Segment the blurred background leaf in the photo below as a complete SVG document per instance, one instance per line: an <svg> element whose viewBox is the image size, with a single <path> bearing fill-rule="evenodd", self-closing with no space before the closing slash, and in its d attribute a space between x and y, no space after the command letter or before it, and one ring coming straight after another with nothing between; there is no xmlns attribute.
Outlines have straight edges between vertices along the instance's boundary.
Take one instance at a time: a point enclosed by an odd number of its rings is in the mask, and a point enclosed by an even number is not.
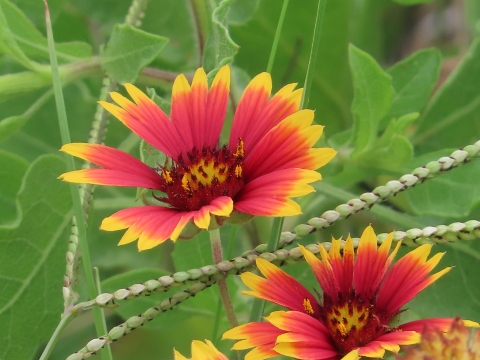
<svg viewBox="0 0 480 360"><path fill-rule="evenodd" d="M0 275L2 279L2 294L0 298L0 321L2 325L0 332L2 343L0 350L0 359L30 359L34 357L41 343L46 343L53 332L63 311L61 291L63 284L65 241L68 237L73 213L71 206L68 186L64 185L58 186L57 176L66 168L58 156L47 155L39 158L31 164L26 172L17 199L17 219L14 225L0 227L0 245L3 249L0 258ZM11 181L18 179L19 171L26 166L24 160L3 154L2 165L11 165L14 161L21 164L17 168L6 177ZM2 184L2 190L14 191L14 185L8 182Z"/></svg>

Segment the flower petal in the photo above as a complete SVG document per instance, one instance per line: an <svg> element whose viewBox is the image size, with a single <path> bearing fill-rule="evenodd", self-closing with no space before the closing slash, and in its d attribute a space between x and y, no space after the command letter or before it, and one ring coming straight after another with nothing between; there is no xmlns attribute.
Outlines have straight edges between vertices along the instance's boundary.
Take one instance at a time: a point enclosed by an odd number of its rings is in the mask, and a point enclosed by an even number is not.
<svg viewBox="0 0 480 360"><path fill-rule="evenodd" d="M301 245L299 247L307 262L316 276L317 280L321 286L324 293L328 295L335 300L340 290L340 287L336 280L332 267L328 260L328 255L322 244L319 244L320 250L323 262L321 261L311 252Z"/></svg>
<svg viewBox="0 0 480 360"><path fill-rule="evenodd" d="M188 150L176 128L161 109L141 91L133 85L126 83L125 87L130 96L135 100L135 104L115 91L110 94L112 99L122 107L101 100L99 104L116 117L136 134L149 143L170 157L177 159L178 155L187 150Z"/></svg>
<svg viewBox="0 0 480 360"><path fill-rule="evenodd" d="M103 220L100 227L102 230L113 231L121 229L128 228L118 245L123 245L139 239L138 246L139 250L144 250L149 249L167 240L172 234L182 219L187 213L159 206L141 206L143 207L130 208L119 211Z"/></svg>
<svg viewBox="0 0 480 360"><path fill-rule="evenodd" d="M258 359L266 359L271 357L278 356L278 353L273 350L277 336L284 332L268 322L252 322L234 328L229 330L223 334L222 339L227 339L240 340L234 345L232 349L237 350L242 350L254 347L255 348L246 355L245 359L257 360Z"/></svg>
<svg viewBox="0 0 480 360"><path fill-rule="evenodd" d="M219 216L224 216L229 217L233 209L233 201L230 197L222 196L215 199L208 205L202 207L202 208L195 212L194 221L197 226L202 229L208 229L211 219L210 214L213 214Z"/></svg>
<svg viewBox="0 0 480 360"><path fill-rule="evenodd" d="M383 357L385 350L396 353L400 350L400 345L409 345L414 344L419 342L420 338L420 334L414 331L395 331L380 336L374 340L363 346L359 348L359 355L364 356L370 357L374 358Z"/></svg>
<svg viewBox="0 0 480 360"><path fill-rule="evenodd" d="M192 356L190 360L228 360L228 358L217 350L211 341L207 340L204 342L196 340L193 340L191 346L191 356ZM175 350L174 351L175 360L189 360Z"/></svg>
<svg viewBox="0 0 480 360"><path fill-rule="evenodd" d="M327 359L339 354L333 345L333 341L329 331L320 321L302 312L294 311L285 312L283 311L277 311L265 318L271 323L287 333L277 337L277 344L274 349L280 354L302 359Z"/></svg>
<svg viewBox="0 0 480 360"><path fill-rule="evenodd" d="M426 276L438 263L443 254L441 253L435 255L430 260L426 260L431 250L431 245L425 244L410 252L393 265L391 269L386 276L382 285L379 289L377 300L377 306L386 310L388 316L394 313L414 297L427 286L450 270L448 267L440 272L429 277Z"/></svg>
<svg viewBox="0 0 480 360"><path fill-rule="evenodd" d="M155 189L159 189L161 179L159 174L148 166L132 156L124 152L104 145L80 143L72 143L62 146L61 151L98 165L105 169L114 171L101 172L95 171L99 169L86 169L75 172L71 172L60 175L61 180L72 182L88 182L90 178L94 184L125 186L135 186ZM118 179L120 184L115 183L114 178ZM126 185L125 182L130 182L134 185Z"/></svg>
<svg viewBox="0 0 480 360"><path fill-rule="evenodd" d="M311 126L313 119L315 113L311 110L301 110L286 118L273 128L260 140L258 144L245 159L245 172L246 182L263 175L275 171L287 168L300 168L312 170L317 169L310 167L323 162L327 162L337 153L332 149L323 149L326 155L317 153L320 157L321 161L312 161L309 151L320 137L322 133L323 127L318 125Z"/></svg>
<svg viewBox="0 0 480 360"><path fill-rule="evenodd" d="M307 184L321 179L321 175L315 171L300 169L285 169L261 176L246 184L242 190L236 196L234 206L236 210L253 215L262 216L289 216L301 213L300 207L294 202L289 199L291 197L302 196L314 191L313 187Z"/></svg>
<svg viewBox="0 0 480 360"><path fill-rule="evenodd" d="M432 327L437 329L441 331L445 331L449 330L451 326L455 319L453 318L431 318L427 319L418 320L406 323L398 327L404 331L414 331L420 333L427 327ZM468 327L472 327L476 328L480 327L480 326L477 322L466 320L462 320L463 324Z"/></svg>
<svg viewBox="0 0 480 360"><path fill-rule="evenodd" d="M248 272L241 274L240 276L245 285L254 291L244 291L243 293L249 295L276 303L289 309L304 312L311 314L318 314L319 310L317 302L313 295L301 284L295 279L276 266L261 258L257 258L256 263L259 270L265 277L265 279L252 273Z"/></svg>
<svg viewBox="0 0 480 360"><path fill-rule="evenodd" d="M258 124L258 116L270 97L272 86L271 75L265 72L254 77L247 86L243 93L236 109L231 129L229 145L231 151L234 151L240 137L245 141L245 136L250 140L248 135ZM248 149L249 151L253 146L250 145Z"/></svg>
<svg viewBox="0 0 480 360"><path fill-rule="evenodd" d="M185 76L179 75L175 80L172 91L172 103L171 114L172 122L175 126L180 134L184 137L185 144L189 144L189 151L194 147L200 150L205 146L213 147L217 144L225 117L228 101L230 82L230 70L228 66L224 66L218 72L215 77L209 92L208 87L207 77L203 68L199 68L195 73L191 87Z"/></svg>
<svg viewBox="0 0 480 360"><path fill-rule="evenodd" d="M160 183L142 176L114 170L91 168L93 169L85 169L68 172L60 175L59 178L66 182L81 183L85 183L99 185L124 186L129 187L137 187L161 190Z"/></svg>
<svg viewBox="0 0 480 360"><path fill-rule="evenodd" d="M205 123L206 128L205 133L205 144L212 146L218 142L222 128L225 119L228 103L230 88L230 69L228 65L221 67L213 81L208 94L207 107L206 114L207 112L207 119Z"/></svg>
<svg viewBox="0 0 480 360"><path fill-rule="evenodd" d="M281 89L268 101L267 101L271 91L271 78L269 74L263 73L253 79L245 90L239 103L234 117L230 139L230 149L233 150L240 137L245 141L245 152L248 154L267 133L271 129L278 124L285 118L297 111L299 108L302 93L301 89L293 91L297 84L290 84L285 86Z"/></svg>

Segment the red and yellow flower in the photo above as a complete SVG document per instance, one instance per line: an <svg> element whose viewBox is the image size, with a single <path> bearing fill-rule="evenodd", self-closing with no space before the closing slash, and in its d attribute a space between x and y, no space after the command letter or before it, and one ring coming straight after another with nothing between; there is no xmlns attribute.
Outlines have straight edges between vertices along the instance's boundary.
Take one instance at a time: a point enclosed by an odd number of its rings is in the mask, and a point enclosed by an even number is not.
<svg viewBox="0 0 480 360"><path fill-rule="evenodd" d="M272 85L270 75L266 73L259 74L249 83L240 100L233 119L229 142L222 147L218 143L226 114L230 84L230 69L226 65L218 71L209 89L205 72L201 68L196 71L191 86L184 75L177 76L173 86L170 118L149 98L132 84L124 84L133 102L116 92L111 92L111 97L119 105L101 101L101 105L135 133L167 156L169 161L153 169L125 152L102 145L75 143L64 145L62 151L93 163L100 167L64 173L59 178L69 182L147 188L158 194L159 205L137 207L122 210L105 219L101 225L102 230L113 231L128 228L119 244L126 244L138 239L138 249L143 250L151 248L169 239L176 241L187 224L193 222L200 229L216 228L234 211L251 216L289 216L301 213L300 206L290 198L305 195L315 190L308 184L322 178L315 170L324 165L336 154L331 148L312 148L322 134L323 126L312 124L315 113L311 110L299 110L302 89L295 90L296 83L287 85L270 98Z"/></svg>
<svg viewBox="0 0 480 360"><path fill-rule="evenodd" d="M404 356L397 356L397 359L414 360L428 360L432 359L439 360L480 360L480 330L473 331L464 325L464 322L457 317L446 332L433 326L426 325L421 334L421 340L419 344L406 347Z"/></svg>
<svg viewBox="0 0 480 360"><path fill-rule="evenodd" d="M445 332L454 319L446 318L435 318L410 322L397 326L390 325L393 319L402 312L401 308L421 291L451 269L447 268L429 276L444 254L440 252L427 260L432 245L422 245L391 265L401 243L389 254L393 238L392 232L378 248L374 230L369 225L362 235L356 253L350 236L344 243L342 256L341 252L342 240L333 240L329 253L320 243L320 259L301 245L300 248L323 290L320 301L295 279L274 265L260 258L256 260L258 268L265 278L251 273L241 274L243 282L252 290L245 294L276 303L291 311L275 311L265 318L268 322L253 322L231 329L224 334L224 338L239 340L232 349L253 349L245 359L266 359L280 354L300 359L357 359L361 356L376 358L383 357L385 350L398 352L399 346L419 343L421 329L427 324L433 325ZM466 322L469 327L477 323Z"/></svg>
<svg viewBox="0 0 480 360"><path fill-rule="evenodd" d="M203 342L197 340L193 340L191 346L191 354L192 358L188 359L178 352L179 351L174 350L174 360L229 360L226 356L217 350L211 341L207 340L203 344Z"/></svg>

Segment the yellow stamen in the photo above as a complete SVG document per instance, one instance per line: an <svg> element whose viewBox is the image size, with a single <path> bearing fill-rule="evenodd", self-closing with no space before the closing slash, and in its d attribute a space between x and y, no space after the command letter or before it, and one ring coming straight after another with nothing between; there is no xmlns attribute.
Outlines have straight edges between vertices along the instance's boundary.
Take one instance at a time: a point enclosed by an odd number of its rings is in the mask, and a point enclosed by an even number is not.
<svg viewBox="0 0 480 360"><path fill-rule="evenodd" d="M240 178L242 175L243 170L241 166L239 165L237 165L235 169L235 176L238 178Z"/></svg>
<svg viewBox="0 0 480 360"><path fill-rule="evenodd" d="M305 311L311 315L314 314L314 311L310 301L308 298L305 298L303 301L303 306Z"/></svg>
<svg viewBox="0 0 480 360"><path fill-rule="evenodd" d="M171 184L173 181L173 179L172 179L169 171L167 170L163 170L162 173L162 175L167 184Z"/></svg>
<svg viewBox="0 0 480 360"><path fill-rule="evenodd" d="M182 186L185 190L186 191L190 192L191 190L189 184L188 177L187 179L187 174L184 174L183 178L182 179Z"/></svg>
<svg viewBox="0 0 480 360"><path fill-rule="evenodd" d="M237 145L235 153L233 155L238 158L243 158L244 156L244 142L240 137L239 141L238 145Z"/></svg>

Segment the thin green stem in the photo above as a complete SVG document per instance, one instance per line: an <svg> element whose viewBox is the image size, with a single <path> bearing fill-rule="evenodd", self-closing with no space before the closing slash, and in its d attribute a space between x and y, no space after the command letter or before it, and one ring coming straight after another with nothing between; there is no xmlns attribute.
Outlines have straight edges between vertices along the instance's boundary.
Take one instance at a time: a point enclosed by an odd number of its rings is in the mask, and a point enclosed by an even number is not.
<svg viewBox="0 0 480 360"><path fill-rule="evenodd" d="M214 324L212 336L212 341L216 341L218 334L221 316L221 309L222 305L221 302L218 302L216 314L214 322ZM232 226L227 254L226 258L228 259L232 258L233 254L233 250L236 236L238 230L238 226Z"/></svg>
<svg viewBox="0 0 480 360"><path fill-rule="evenodd" d="M284 21L289 1L290 0L284 0L276 31L269 58L266 72L271 73L273 66L274 61L276 54L277 48L283 26Z"/></svg>
<svg viewBox="0 0 480 360"><path fill-rule="evenodd" d="M203 55L205 43L208 36L209 21L210 21L207 11L206 5L205 1L199 0L190 0L190 3L193 14L193 17L195 24L198 41L199 59L200 67L203 61Z"/></svg>
<svg viewBox="0 0 480 360"><path fill-rule="evenodd" d="M58 63L55 50L53 34L47 2L44 0L46 12L46 26L51 65L52 77L61 136L63 145L71 142L61 82L58 69ZM71 183L70 188L78 230L79 243L83 254L83 262L87 285L88 294L90 298L94 299L97 295L88 246L85 223L84 222L82 205L80 196L77 185ZM99 308L94 308L93 312L96 330L98 337L108 332L104 322L103 310ZM75 165L72 156L66 156L67 171L75 171ZM61 331L55 331L52 337L51 341L56 342ZM111 359L107 352L101 351L102 359L106 360ZM65 317L69 317L68 313Z"/></svg>
<svg viewBox="0 0 480 360"><path fill-rule="evenodd" d="M316 21L314 29L312 45L304 84L304 88L300 107L301 109L307 107L308 105L310 93L313 80L313 74L316 68L316 63L319 47L325 12L327 0L319 0L318 3Z"/></svg>
<svg viewBox="0 0 480 360"><path fill-rule="evenodd" d="M54 332L46 346L39 360L47 360L51 354L59 338L61 333L73 317L74 314L71 312L67 312L61 319Z"/></svg>
<svg viewBox="0 0 480 360"><path fill-rule="evenodd" d="M231 327L239 326L238 324L230 296L228 290L227 282L225 278L222 278L217 281L220 295L227 318ZM223 260L222 248L221 243L220 233L219 229L209 230L210 236L213 260L216 265Z"/></svg>

